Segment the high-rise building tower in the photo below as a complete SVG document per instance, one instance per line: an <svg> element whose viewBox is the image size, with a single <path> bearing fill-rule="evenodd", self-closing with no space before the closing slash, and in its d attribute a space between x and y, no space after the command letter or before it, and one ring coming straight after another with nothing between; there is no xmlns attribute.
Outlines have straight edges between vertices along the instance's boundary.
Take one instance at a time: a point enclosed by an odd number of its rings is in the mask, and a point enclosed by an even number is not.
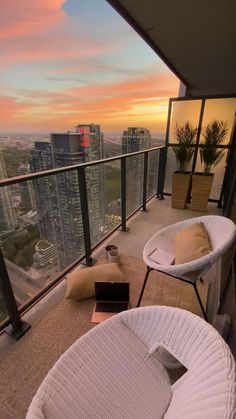
<svg viewBox="0 0 236 419"><path fill-rule="evenodd" d="M19 183L19 187L21 199L21 206L25 208L25 210L29 210L28 211L36 207L32 181L28 181L26 182ZM18 174L20 175L24 175L29 173L30 172L29 167L29 165L21 164L18 169Z"/></svg>
<svg viewBox="0 0 236 419"><path fill-rule="evenodd" d="M73 262L84 250L84 244L78 176L78 171L76 170L39 179L35 182L36 188L36 205L38 212L41 238L47 240L56 244L60 267L64 268ZM76 126L76 132L58 133L51 133L51 144L43 143L36 143L36 148L32 153L30 165L33 171L73 165L89 161L101 159L104 153L103 138L101 134L99 125L89 124ZM100 164L86 169L86 175L87 193L90 217L90 224L91 240L93 244L101 238L105 215L103 193L104 189L103 169Z"/></svg>
<svg viewBox="0 0 236 419"><path fill-rule="evenodd" d="M0 234L4 233L11 230L15 228L16 222L16 218L13 206L11 201L9 188L6 186L0 188ZM1 148L0 151L0 179L4 179L7 178L7 174L4 159Z"/></svg>
<svg viewBox="0 0 236 419"><path fill-rule="evenodd" d="M142 150L148 148L150 148L151 144L151 135L149 130L145 128L134 127L130 127L126 129L128 130L123 131L122 140L122 150L123 154Z"/></svg>
<svg viewBox="0 0 236 419"><path fill-rule="evenodd" d="M78 172L76 170L69 173L57 175L58 211L57 242L60 243L59 252L59 259L61 264L65 267L74 261L83 251L83 233L78 180ZM103 155L103 139L100 133L100 129L99 125L89 124L76 126L76 132L62 133L55 133L51 134L51 139L54 167L68 166L89 161L101 159ZM96 242L100 239L105 216L104 211L103 184L104 180L103 175L103 168L99 165L86 169L86 175L87 193L90 217L90 231L92 244Z"/></svg>
<svg viewBox="0 0 236 419"><path fill-rule="evenodd" d="M127 197L127 209L128 213L132 212L137 206L141 205L142 201L143 177L143 155L130 157L126 160L127 166L127 181L126 185ZM135 127L130 127L123 131L122 140L122 154L130 153L138 151L145 149L150 148L151 144L151 135L149 130L145 128Z"/></svg>
<svg viewBox="0 0 236 419"><path fill-rule="evenodd" d="M54 213L54 205L56 208L56 196L55 191L56 189L55 176L46 176L32 181L34 191L35 201L38 217L40 234L41 238L51 242L56 243L56 236L55 231L56 225L56 221ZM34 150L31 150L31 156L29 160L29 164L30 172L38 172L53 168L52 150L50 142L44 142L36 141Z"/></svg>

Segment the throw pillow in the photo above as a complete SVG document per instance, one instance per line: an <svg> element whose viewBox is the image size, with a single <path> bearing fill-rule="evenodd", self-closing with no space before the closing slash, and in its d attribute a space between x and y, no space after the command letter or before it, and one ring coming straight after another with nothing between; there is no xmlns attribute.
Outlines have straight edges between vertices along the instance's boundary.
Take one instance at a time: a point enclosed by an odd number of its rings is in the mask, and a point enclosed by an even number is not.
<svg viewBox="0 0 236 419"><path fill-rule="evenodd" d="M206 229L203 223L200 222L190 225L177 233L175 239L175 264L181 264L189 262L195 260L204 256L210 253L211 249L210 240Z"/></svg>
<svg viewBox="0 0 236 419"><path fill-rule="evenodd" d="M73 299L77 300L91 297L95 295L94 282L97 281L124 281L124 276L119 267L117 263L110 263L108 264L103 264L92 267L74 270L66 276L67 287L66 298L69 299Z"/></svg>

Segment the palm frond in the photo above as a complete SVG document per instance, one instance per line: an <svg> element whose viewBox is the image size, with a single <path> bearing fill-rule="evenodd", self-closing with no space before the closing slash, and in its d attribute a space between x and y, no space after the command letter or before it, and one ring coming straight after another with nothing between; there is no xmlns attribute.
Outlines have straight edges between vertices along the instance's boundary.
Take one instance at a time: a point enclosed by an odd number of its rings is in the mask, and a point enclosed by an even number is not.
<svg viewBox="0 0 236 419"><path fill-rule="evenodd" d="M180 171L185 171L187 165L191 160L194 152L194 148L190 146L192 146L194 142L195 137L197 133L197 128L193 128L189 121L187 121L183 126L179 126L176 122L176 125L174 131L174 136L177 141L179 145L175 147L173 147L173 150L175 154L177 163L178 166Z"/></svg>
<svg viewBox="0 0 236 419"><path fill-rule="evenodd" d="M201 145L200 154L201 163L204 163L204 172L210 172L212 165L215 166L223 159L224 151L216 148L223 143L224 139L228 132L228 123L223 121L214 120L214 121L208 124L203 131L202 135L203 139L200 144Z"/></svg>

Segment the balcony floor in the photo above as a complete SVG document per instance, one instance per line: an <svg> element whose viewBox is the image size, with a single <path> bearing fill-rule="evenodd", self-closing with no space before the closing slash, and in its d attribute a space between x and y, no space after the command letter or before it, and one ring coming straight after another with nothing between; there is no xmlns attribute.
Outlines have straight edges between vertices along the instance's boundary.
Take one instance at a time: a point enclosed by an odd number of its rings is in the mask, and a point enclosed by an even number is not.
<svg viewBox="0 0 236 419"><path fill-rule="evenodd" d="M183 210L171 208L171 198L166 196L164 201L160 201L157 199L152 199L147 207L148 211L144 212L141 211L135 215L127 225L130 230L128 233L119 232L112 237L112 243L116 244L122 252L126 253L139 258L142 258L143 249L147 241L154 233L168 225L181 221L185 219L210 214L221 215L221 210L217 209L216 204L209 203L209 209L208 213L201 213L187 209Z"/></svg>
<svg viewBox="0 0 236 419"><path fill-rule="evenodd" d="M57 303L63 298L65 291L65 282L63 281L50 293L33 308L31 313L27 313L26 318L33 326L30 330L19 342L13 342L3 334L0 338L0 351L2 355L0 365L1 385L0 396L0 417L5 419L12 418L16 419L25 417L27 409L36 390L48 371L63 352L79 337L85 333L93 326L90 321L92 308L94 303L93 299L81 301L78 309L78 303L66 300L61 304ZM170 207L170 198L166 198L163 202L154 198L148 205L149 212L140 212L131 219L128 224L130 231L126 233L117 232L109 239L109 243L117 244L122 253L142 259L142 250L147 240L157 231L165 226L184 219L203 215L189 210L175 210ZM219 214L215 204L209 204L209 214ZM104 245L96 251L95 257L99 258L104 255Z"/></svg>

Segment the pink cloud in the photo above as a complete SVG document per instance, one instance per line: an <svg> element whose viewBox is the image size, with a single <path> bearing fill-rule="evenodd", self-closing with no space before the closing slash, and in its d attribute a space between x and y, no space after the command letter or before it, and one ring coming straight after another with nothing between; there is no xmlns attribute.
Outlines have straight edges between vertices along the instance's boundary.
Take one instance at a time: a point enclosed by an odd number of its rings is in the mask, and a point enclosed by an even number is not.
<svg viewBox="0 0 236 419"><path fill-rule="evenodd" d="M1 93L0 102L0 113L1 129L6 126L10 129L14 125L15 129L34 130L69 129L78 121L92 120L98 123L112 124L113 120L121 123L129 117L134 120L136 114L150 115L150 108L153 103L161 107L167 102L167 98L176 94L178 82L174 76L163 74L154 74L142 75L140 70L125 68L125 64L121 65L106 64L103 60L102 53L119 49L123 41L118 37L114 40L111 34L104 43L101 39L91 39L93 32L87 31L87 36L81 29L81 25L88 22L80 22L79 18L71 19L64 12L62 7L65 0L5 0L1 6L0 23L1 27L0 40L1 44L0 65L4 77L4 68L11 67L17 79L13 79L12 85L16 86L18 73L15 64L47 63L43 66L24 66L24 71L37 71L41 78L45 75L46 68L57 67L53 72L49 70L47 76L59 75L59 79L53 83L53 90L49 91L43 90L28 90L12 89ZM63 75L69 74L84 75L91 72L102 74L109 73L113 75L119 72L120 81L112 83L95 83L91 85L78 86L78 82L73 88L64 89ZM63 68L57 69L59 63Z"/></svg>
<svg viewBox="0 0 236 419"><path fill-rule="evenodd" d="M64 0L39 0L35 1L23 0L20 1L16 0L8 0L1 3L0 26L1 26L0 39L8 39L31 35L31 34L46 30L52 26L57 24L64 19L64 14L62 7Z"/></svg>
<svg viewBox="0 0 236 419"><path fill-rule="evenodd" d="M78 57L82 59L99 55L105 51L110 51L115 48L114 41L109 41L105 43L95 38L91 39L90 34L86 35L81 32L81 23L79 19L73 20L66 15L62 7L65 0L39 0L35 1L23 0L10 0L4 1L1 6L0 21L1 30L0 34L1 48L0 61L1 67L6 68L13 64L17 64L45 62L53 62L65 60L64 67L69 60L74 60Z"/></svg>
<svg viewBox="0 0 236 419"><path fill-rule="evenodd" d="M113 50L115 46L114 42L102 42L96 39L92 39L88 36L84 34L79 34L78 30L75 31L68 18L60 9L63 0L48 1L44 0L33 2L23 1L27 4L22 8L27 11L25 16L16 20L17 13L15 10L11 19L9 8L4 7L6 9L0 17L0 24L4 25L1 29L0 38L2 44L1 48L0 61L1 66L5 68L15 64L36 63L63 61L76 60L77 56L81 60L86 58L98 56L105 52ZM38 2L42 5L42 9L38 6ZM6 21L2 18L6 14ZM50 8L47 4L50 4Z"/></svg>
<svg viewBox="0 0 236 419"><path fill-rule="evenodd" d="M112 46L106 45L84 38L79 40L71 34L64 33L61 31L60 33L47 35L45 34L35 37L33 36L16 41L10 41L0 59L4 65L8 65L18 63L54 62L58 60L76 59L79 50L80 60L91 56L98 55L113 48Z"/></svg>

